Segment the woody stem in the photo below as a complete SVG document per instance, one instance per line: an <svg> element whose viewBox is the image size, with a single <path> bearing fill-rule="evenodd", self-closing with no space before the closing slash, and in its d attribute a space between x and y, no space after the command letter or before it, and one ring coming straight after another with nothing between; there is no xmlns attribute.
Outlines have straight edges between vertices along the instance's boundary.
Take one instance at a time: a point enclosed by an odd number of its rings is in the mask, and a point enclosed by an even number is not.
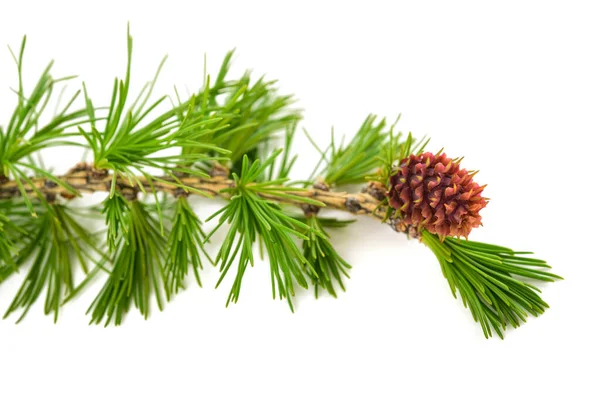
<svg viewBox="0 0 600 400"><path fill-rule="evenodd" d="M40 193L48 199L53 200L59 195L68 199L87 193L102 192L110 191L113 175L103 170L96 170L88 164L80 163L64 175L57 178L73 188L77 194L75 196L59 184L45 178L32 178L30 183L23 182L24 190L29 197L37 197ZM366 189L363 193L334 192L324 188L308 188L301 191L290 191L289 194L316 200L325 204L325 208L344 211L358 215L370 215L382 221L385 219L386 209L380 205L380 201ZM141 189L149 193L153 191L163 192L176 196L180 196L184 194L173 177L165 176L157 177L150 183L146 177L137 176L138 184L134 185L127 178L117 177L115 185L118 191L127 198L133 199ZM218 196L228 198L229 194L223 191L234 186L234 181L224 176L217 175L210 177L186 176L178 177L179 183L203 193L208 197ZM16 198L22 195L16 180L0 181L0 199ZM261 197L283 204L293 205L305 209L306 204L300 201L262 193L258 193ZM399 226L400 222L392 218L388 222L394 230L405 231L405 227Z"/></svg>

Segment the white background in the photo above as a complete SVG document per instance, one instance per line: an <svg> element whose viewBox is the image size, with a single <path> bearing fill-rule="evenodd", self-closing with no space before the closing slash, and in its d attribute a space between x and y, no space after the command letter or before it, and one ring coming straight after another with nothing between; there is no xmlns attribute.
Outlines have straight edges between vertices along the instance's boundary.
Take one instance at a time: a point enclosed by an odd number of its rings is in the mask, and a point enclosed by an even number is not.
<svg viewBox="0 0 600 400"><path fill-rule="evenodd" d="M354 267L347 289L337 300L302 294L296 300L297 312L291 315L285 303L271 300L268 267L263 262L246 274L240 304L224 308L228 287L212 290L218 276L215 270L204 271L204 289L192 287L146 321L132 311L123 327L89 327L84 313L100 283L64 309L56 326L38 304L22 324L14 325L14 317L0 322L0 399L62 398L67 399L181 398L234 399L372 398L377 399L474 398L599 398L598 294L600 261L598 255L598 138L600 123L600 14L593 1L415 2L339 2L186 2L54 2L3 1L0 6L0 43L18 48L22 34L28 34L25 75L30 85L49 59L55 58L55 76L77 74L86 82L97 103L107 103L113 77L124 71L126 22L130 20L134 43L134 84L138 89L153 73L163 54L170 54L157 91L171 94L173 85L195 91L202 82L203 55L207 53L209 71L215 71L227 49L237 47L234 70L237 74L247 68L280 80L281 92L295 93L306 116L302 124L324 145L333 124L337 133L351 135L369 112L393 119L401 112L400 130L433 137L430 150L444 148L451 157L465 156L464 167L481 170L478 182L490 184L484 193L493 200L483 212L485 227L474 232L470 238L532 251L550 262L565 281L543 286L543 298L552 305L547 313L506 334L506 340L486 340L466 309L452 295L429 249L365 218L333 237L337 249ZM0 122L4 126L15 101L16 72L8 51L0 51ZM294 177L302 177L318 158L305 139L298 136L294 149L302 156ZM61 173L77 160L78 154L56 149L47 159ZM0 308L7 307L22 278L18 277L0 286ZM204 217L221 204L198 202L198 212Z"/></svg>

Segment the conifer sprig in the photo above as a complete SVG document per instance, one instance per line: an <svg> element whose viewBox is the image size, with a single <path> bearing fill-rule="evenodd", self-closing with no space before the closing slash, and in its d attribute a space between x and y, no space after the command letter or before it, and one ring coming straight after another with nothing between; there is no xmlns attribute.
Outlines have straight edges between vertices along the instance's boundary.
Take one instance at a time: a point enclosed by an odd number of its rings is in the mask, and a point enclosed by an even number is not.
<svg viewBox="0 0 600 400"><path fill-rule="evenodd" d="M387 137L384 133L386 122L383 118L378 123L376 115L369 115L347 145L336 145L336 138L332 129L330 143L325 151L320 148L305 130L307 136L317 151L321 154L324 165L318 174L323 182L329 185L343 186L349 184L360 184L365 183L365 177L377 167L377 158Z"/></svg>
<svg viewBox="0 0 600 400"><path fill-rule="evenodd" d="M163 309L165 298L169 300L171 291L167 283L165 267L167 239L160 233L160 224L157 217L152 214L151 206L146 205L138 201L123 201L121 233L115 244L113 266L100 292L93 302L88 311L91 315L91 323L100 324L104 319L107 326L111 321L116 325L121 324L124 316L133 304L146 319L149 315L151 298L154 297L159 310ZM112 199L122 196L117 193Z"/></svg>
<svg viewBox="0 0 600 400"><path fill-rule="evenodd" d="M74 76L53 79L51 72L53 61L49 63L30 92L26 92L23 74L24 56L26 45L26 37L24 37L17 55L9 48L17 67L18 77L18 88L13 90L17 97L17 103L6 128L0 125L0 182L9 179L14 179L30 212L35 213L33 204L26 195L24 185L30 183L29 173L33 172L38 176L43 177L71 192L75 193L67 184L57 179L50 173L36 165L31 156L42 149L52 147L79 144L69 139L78 136L76 127L86 121L86 113L84 109L71 110L80 93L78 90L64 105L57 104L56 110L48 123L43 124L42 121L48 118L47 108L51 101L57 101L54 95L57 84L71 80ZM40 201L45 201L44 197L40 197Z"/></svg>
<svg viewBox="0 0 600 400"><path fill-rule="evenodd" d="M250 71L246 71L240 78L230 79L231 60L235 51L227 52L214 82L209 75L205 75L203 88L186 103L191 105L188 115L192 116L191 120L198 119L220 117L209 138L215 146L229 150L227 156L228 160L227 165L231 170L239 174L243 156L248 156L251 162L259 157L259 148L273 139L274 135L289 128L301 119L301 113L291 107L295 101L292 95L280 95L277 91L276 80L266 80L264 76L253 82ZM191 147L183 147L183 154L197 153L198 149ZM207 153L215 157L220 155L212 150ZM178 118L183 119L185 115L180 113Z"/></svg>
<svg viewBox="0 0 600 400"><path fill-rule="evenodd" d="M310 276L313 284L316 298L318 298L320 289L324 289L332 296L337 298L336 285L343 291L345 291L344 278L349 278L348 271L353 267L339 255L330 242L329 234L325 230L325 226L333 228L337 228L344 227L353 222L353 220L341 220L329 218L321 218L315 215L307 217L305 223L311 228L305 235L309 238L303 241L304 256L313 267L316 274Z"/></svg>
<svg viewBox="0 0 600 400"><path fill-rule="evenodd" d="M33 233L39 228L40 218L33 218L30 210L21 198L8 200L0 201L0 216L3 216L0 232L0 242L4 250L1 261L0 268L0 283L17 271L22 262L23 254L22 249L29 245L33 238ZM34 210L36 214L41 214L43 209L39 204L35 203Z"/></svg>
<svg viewBox="0 0 600 400"><path fill-rule="evenodd" d="M220 216L218 224L209 237L226 222L229 224L229 230L218 253L215 261L220 264L221 276L217 283L218 287L239 254L236 276L226 304L238 302L243 277L249 265L254 266L253 245L258 242L266 249L270 266L273 298L287 299L290 309L294 310L292 298L295 294L295 285L305 288L309 287L305 276L317 274L305 258L292 237L308 240L308 237L300 232L310 230L309 226L286 214L277 203L259 196L259 193L277 198L302 202L317 206L325 206L321 202L289 193L303 190L280 186L288 180L284 178L269 181L255 182L276 161L277 151L263 163L257 160L250 164L248 156L243 158L240 176L233 174L235 184L233 188L225 190L233 196L228 204L207 220Z"/></svg>
<svg viewBox="0 0 600 400"><path fill-rule="evenodd" d="M18 321L23 319L31 307L45 290L46 294L44 305L45 314L53 313L55 322L57 321L60 307L66 299L75 289L75 277L77 266L81 267L83 273L88 274L88 265L96 259L99 252L95 238L76 220L80 217L74 215L68 206L56 204L46 206L37 217L36 229L26 232L28 236L26 243L19 250L19 255L14 262L19 268L26 263L31 263L30 267L16 296L6 312L3 318L20 309L24 309Z"/></svg>
<svg viewBox="0 0 600 400"><path fill-rule="evenodd" d="M137 185L142 193L146 189L136 177L139 173L151 181L160 179L147 174L146 168L156 168L175 180L177 185L186 190L192 189L179 182L176 174L185 174L209 177L203 170L183 166L220 159L231 151L220 148L210 141L210 135L224 126L218 126L224 116L219 115L199 116L193 112L195 105L195 96L186 103L162 113L156 117L150 118L167 99L166 94L149 104L156 81L166 58L161 62L153 80L147 83L132 104L128 105L130 90L133 40L128 30L127 39L127 64L125 78L121 80L114 78L113 90L103 128L97 125L96 110L84 86L84 90L91 131L87 132L79 126L80 134L84 137L93 153L95 169L114 171L110 192L110 198L115 194L117 178L122 176L128 178L132 185ZM161 150L178 147L188 149L177 155L157 155ZM218 155L208 155L209 151Z"/></svg>
<svg viewBox="0 0 600 400"><path fill-rule="evenodd" d="M563 278L547 271L550 267L545 261L524 256L531 252L517 252L505 247L448 237L443 240L424 229L421 234L423 242L435 253L455 299L457 291L460 293L464 306L469 308L475 321L479 322L486 337L490 337L495 332L501 338L508 325L514 328L525 322L528 315L539 316L549 307L539 296L540 289L522 280L552 282Z"/></svg>
<svg viewBox="0 0 600 400"><path fill-rule="evenodd" d="M181 289L185 288L185 283L189 268L191 267L197 284L201 286L200 270L203 268L203 255L213 266L214 263L204 247L207 237L202 228L202 223L196 214L192 209L186 197L181 196L177 199L173 213L171 230L167 244L168 253L166 259L165 269L167 274L167 285L171 293L176 293Z"/></svg>
<svg viewBox="0 0 600 400"><path fill-rule="evenodd" d="M6 233L7 229L12 228L10 220L6 217L4 213L0 213L0 261L5 267L14 268L14 261L12 257L13 250L14 246L11 240Z"/></svg>
<svg viewBox="0 0 600 400"><path fill-rule="evenodd" d="M98 108L84 85L83 108L71 111L78 99L78 92L45 124L40 123L57 83L70 78L52 79L49 65L27 97L22 76L25 39L15 60L18 72L17 106L5 128L0 127L0 283L12 276L23 275L23 282L6 314L22 311L20 321L36 301L45 294L44 311L58 317L60 306L86 288L89 282L103 274L104 285L89 308L91 323L120 324L133 304L146 319L154 301L160 308L185 286L191 274L200 286L200 272L206 262L219 265L218 287L234 266L235 274L226 304L239 301L244 273L255 264L255 250L268 257L273 297L287 300L291 310L296 291L313 283L317 297L321 288L334 297L345 290L344 281L351 266L332 246L329 234L353 222L321 215L320 209L333 209L373 216L425 243L436 255L454 296L458 292L487 337L494 333L502 337L507 326L518 327L528 315L540 315L548 307L531 282L562 279L549 271L545 262L507 248L459 239L452 234L468 234L480 221L479 209L488 199L477 197L483 188L471 182L472 175L457 167L459 160L423 152L428 141L404 135L384 120L369 114L352 139L340 145L333 135L325 151L315 145L322 158L306 181L289 182L290 173L298 157L292 152L295 128L301 117L292 96L278 94L275 81L262 77L255 81L247 71L239 78L230 78L232 52L228 52L214 80L205 72L203 86L188 99L178 99L167 109L167 95L153 99L153 90L164 59L155 76L132 101L131 95L133 40L127 31L127 65L124 79L115 79L109 103ZM79 145L83 142L92 152L92 161L76 165L66 175L56 176L34 159L44 147ZM101 207L90 207L88 216L104 218L107 232L89 232L79 220L79 213L66 202L83 193L108 191ZM201 217L195 213L187 199L190 194L222 197L228 203L207 219L219 218L217 225L207 236L202 229ZM213 263L204 246L218 229L228 230ZM361 193L340 192L340 188L366 183ZM75 283L77 265L81 265L83 281ZM106 245L95 239L99 234L106 237Z"/></svg>

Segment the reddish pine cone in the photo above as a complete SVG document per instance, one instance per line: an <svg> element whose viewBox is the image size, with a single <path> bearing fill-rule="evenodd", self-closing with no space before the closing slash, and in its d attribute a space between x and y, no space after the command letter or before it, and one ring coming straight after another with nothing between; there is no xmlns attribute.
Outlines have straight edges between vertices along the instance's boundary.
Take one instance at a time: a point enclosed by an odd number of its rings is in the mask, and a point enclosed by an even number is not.
<svg viewBox="0 0 600 400"><path fill-rule="evenodd" d="M428 152L417 156L413 155L401 161L400 165L395 169L396 173L390 177L391 188L388 194L390 206L400 211L404 223L420 228L425 228L430 232L444 237L449 236L468 236L472 229L481 225L481 217L478 212L487 205L487 199L480 195L485 186L480 186L471 179L473 175L466 170L460 168L459 162L455 162L444 154L436 155Z"/></svg>

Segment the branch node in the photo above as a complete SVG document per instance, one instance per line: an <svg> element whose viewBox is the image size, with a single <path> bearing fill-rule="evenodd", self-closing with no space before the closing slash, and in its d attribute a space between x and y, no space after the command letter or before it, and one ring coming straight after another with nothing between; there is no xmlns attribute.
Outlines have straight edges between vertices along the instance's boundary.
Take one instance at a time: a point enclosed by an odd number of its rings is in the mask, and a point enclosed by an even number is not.
<svg viewBox="0 0 600 400"><path fill-rule="evenodd" d="M313 188L316 189L324 191L329 191L330 189L329 185L325 182L322 180L318 180L313 184Z"/></svg>
<svg viewBox="0 0 600 400"><path fill-rule="evenodd" d="M320 207L310 204L301 204L300 207L302 210L306 218L309 218L318 214Z"/></svg>
<svg viewBox="0 0 600 400"><path fill-rule="evenodd" d="M104 169L102 169L100 170L93 167L90 167L92 180L93 179L96 180L101 180L108 176L108 170Z"/></svg>
<svg viewBox="0 0 600 400"><path fill-rule="evenodd" d="M180 187L178 187L173 190L173 196L176 198L183 197L187 198L190 194L189 191L187 191Z"/></svg>
<svg viewBox="0 0 600 400"><path fill-rule="evenodd" d="M46 179L44 183L44 187L50 189L55 188L59 185L54 182L54 181Z"/></svg>
<svg viewBox="0 0 600 400"><path fill-rule="evenodd" d="M387 189L381 182L372 181L367 184L369 185L362 189L362 193L366 193L379 201L383 201L387 196Z"/></svg>
<svg viewBox="0 0 600 400"><path fill-rule="evenodd" d="M309 218L318 214L320 207L314 205L308 204L301 204L300 207L303 210L305 217ZM319 190L328 192L330 190L329 185L322 180L323 179L319 179L313 184L313 188ZM316 197L315 192L309 197Z"/></svg>
<svg viewBox="0 0 600 400"><path fill-rule="evenodd" d="M355 214L361 211L362 207L360 201L353 197L348 197L346 201L345 202L345 206L348 211Z"/></svg>
<svg viewBox="0 0 600 400"><path fill-rule="evenodd" d="M421 235L420 231L415 225L407 224L400 218L389 218L388 223L394 231L406 234L408 238L420 239Z"/></svg>
<svg viewBox="0 0 600 400"><path fill-rule="evenodd" d="M67 175L70 175L78 172L85 171L87 172L88 171L92 168L91 167L88 163L84 162L79 162L68 171Z"/></svg>

